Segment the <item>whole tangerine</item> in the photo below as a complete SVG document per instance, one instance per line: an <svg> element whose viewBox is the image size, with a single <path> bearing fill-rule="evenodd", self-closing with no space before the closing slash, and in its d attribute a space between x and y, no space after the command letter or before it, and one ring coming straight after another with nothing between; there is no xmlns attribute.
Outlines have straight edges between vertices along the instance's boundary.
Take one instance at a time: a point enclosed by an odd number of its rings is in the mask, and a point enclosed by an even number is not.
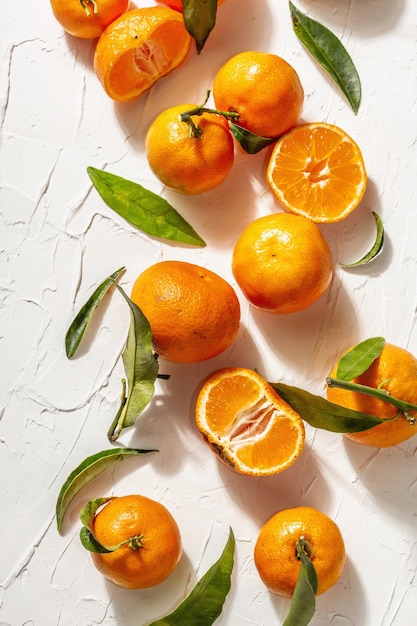
<svg viewBox="0 0 417 626"><path fill-rule="evenodd" d="M251 132L262 137L274 138L279 136L296 124L300 116L304 100L304 92L297 72L286 60L274 54L256 51L246 51L238 54L229 59L219 70L216 75L213 86L213 95L216 107L218 110L238 112L239 117L236 123Z"/></svg>
<svg viewBox="0 0 417 626"><path fill-rule="evenodd" d="M197 265L181 261L172 260L157 263L147 268L137 278L133 286L131 297L149 321L154 348L157 354L171 361L182 363L199 362L216 356L228 348L236 338L240 323L240 306L236 293L230 284L216 273Z"/></svg>
<svg viewBox="0 0 417 626"><path fill-rule="evenodd" d="M57 21L59 22L66 32L76 37L86 39L100 37L105 28L128 9L129 4L129 0L50 0L52 11Z"/></svg>
<svg viewBox="0 0 417 626"><path fill-rule="evenodd" d="M301 311L317 301L329 287L332 277L332 256L329 247L318 226L307 218L285 213L276 213L255 219L245 227L234 247L232 258L232 269L234 277L246 298L256 307L273 313L286 314Z"/></svg>
<svg viewBox="0 0 417 626"><path fill-rule="evenodd" d="M186 116L187 122L180 117L190 111L199 109L198 105L184 104L171 107L158 115L149 128L146 137L146 153L149 165L156 176L166 186L180 193L194 195L210 191L222 183L228 175L234 162L234 141L226 119L220 115L206 112L197 116Z"/></svg>
<svg viewBox="0 0 417 626"><path fill-rule="evenodd" d="M182 552L180 532L177 523L166 507L156 501L141 495L129 495L113 498L96 513L93 523L93 531L95 536L102 545L111 547L126 542L116 550L108 553L91 553L93 562L98 571L117 585L130 589L139 589L151 587L160 584L172 573L178 563Z"/></svg>
<svg viewBox="0 0 417 626"><path fill-rule="evenodd" d="M268 589L272 592L285 597L292 597L299 574L301 565L297 552L297 543L301 540L305 552L313 564L316 571L318 582L317 596L322 594L335 584L342 574L346 558L344 541L340 530L334 521L322 512L314 508L305 506L301 506L282 510L271 517L261 528L254 549L254 557L255 565L262 580Z"/></svg>

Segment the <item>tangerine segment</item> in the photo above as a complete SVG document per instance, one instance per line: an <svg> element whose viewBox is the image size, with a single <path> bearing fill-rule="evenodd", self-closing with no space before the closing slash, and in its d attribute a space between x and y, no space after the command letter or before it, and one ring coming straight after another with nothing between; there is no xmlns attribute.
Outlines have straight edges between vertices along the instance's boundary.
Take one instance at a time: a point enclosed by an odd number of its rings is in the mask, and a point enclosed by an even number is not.
<svg viewBox="0 0 417 626"><path fill-rule="evenodd" d="M278 140L273 149L267 170L267 181L272 191L286 210L308 218L317 223L332 223L340 221L345 218L357 207L363 196L367 185L367 176L362 155L358 146L346 132L333 125L321 122L301 125L293 129Z"/></svg>
<svg viewBox="0 0 417 626"><path fill-rule="evenodd" d="M198 428L213 451L225 462L240 473L257 476L276 474L293 464L300 454L304 444L305 436L304 425L299 415L277 395L269 384L254 371L243 368L225 368L214 373L204 384L198 396L196 407L196 421Z"/></svg>
<svg viewBox="0 0 417 626"><path fill-rule="evenodd" d="M108 26L97 42L94 59L94 69L107 94L116 101L127 102L139 97L160 78L167 75L183 63L188 55L192 40L185 28L182 15L166 6L129 10Z"/></svg>

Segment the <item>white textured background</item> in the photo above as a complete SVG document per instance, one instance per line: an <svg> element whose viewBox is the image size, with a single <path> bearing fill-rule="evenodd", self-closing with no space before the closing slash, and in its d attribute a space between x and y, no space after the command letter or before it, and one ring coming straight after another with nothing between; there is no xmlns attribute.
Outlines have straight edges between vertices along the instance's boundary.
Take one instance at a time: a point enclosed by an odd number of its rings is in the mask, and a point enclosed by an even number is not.
<svg viewBox="0 0 417 626"><path fill-rule="evenodd" d="M277 509L302 504L316 507L335 519L346 541L347 563L339 583L319 598L312 626L409 626L415 623L417 610L417 499L416 438L387 451L360 447L338 435L307 428L307 446L293 468L275 477L259 479L242 477L221 466L200 439L193 422L193 395L203 376L224 365L256 368L270 380L280 380L322 393L324 379L336 357L351 344L377 334L417 354L417 246L416 172L417 168L417 2L413 0L297 0L298 7L337 33L352 55L362 79L363 101L357 116L301 46L292 31L287 0L229 0L219 8L217 23L200 57L193 50L183 67L164 79L134 104L118 105L107 98L92 69L93 43L68 37L54 20L48 1L1 1L0 12L0 109L1 113L0 198L1 381L0 386L0 625L5 626L90 626L95 624L141 626L171 611L220 554L231 524L237 540L232 586L218 626L272 626L284 622L290 601L271 596L261 584L253 563L253 548L259 528ZM159 381L154 400L135 426L122 434L120 445L159 448L159 453L127 461L93 481L72 503L59 536L54 517L56 498L66 477L86 456L110 447L105 435L118 406L122 366L119 358L127 332L129 311L117 292L107 299L88 336L90 341L72 362L66 359L63 343L67 325L98 283L123 264L127 269L121 283L128 292L140 270L161 259L181 259L207 266L235 284L230 269L231 251L238 234L251 219L279 209L265 184L265 152L251 157L238 152L232 174L220 188L201 197L187 198L161 188L145 163L143 140L149 123L164 108L184 101L201 102L219 66L234 53L249 49L268 50L286 58L298 71L306 93L303 120L333 122L348 132L361 146L369 175L368 190L360 207L345 222L322 229L333 251L337 270L330 291L317 303L302 313L280 317L253 311L242 298L242 327L236 343L222 356L198 365L176 365L161 361L161 372L171 373L170 381ZM128 592L104 581L78 540L80 508L89 498L139 492L161 501L176 517L183 536L184 555L175 573L158 588ZM89 164L137 181L167 198L209 243L205 250L161 243L137 232L105 206L91 186L85 169ZM384 252L371 264L353 271L342 270L336 263L356 260L370 248L376 232L371 210L380 212L387 232Z"/></svg>

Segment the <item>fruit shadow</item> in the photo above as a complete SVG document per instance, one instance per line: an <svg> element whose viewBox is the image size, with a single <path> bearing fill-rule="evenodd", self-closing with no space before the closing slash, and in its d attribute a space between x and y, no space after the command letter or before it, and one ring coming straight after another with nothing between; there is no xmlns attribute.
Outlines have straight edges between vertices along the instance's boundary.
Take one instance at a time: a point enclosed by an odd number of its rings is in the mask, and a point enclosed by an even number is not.
<svg viewBox="0 0 417 626"><path fill-rule="evenodd" d="M204 380L216 370L227 367L247 367L254 370L261 361L261 357L257 347L245 325L241 324L238 335L232 345L225 351L216 357L198 363L182 364L169 362L161 358L159 372L170 377L166 380L159 380L151 403L137 420L135 426L131 429L129 446L140 448L155 448L159 451L153 461L159 473L171 477L177 473L185 466L199 461L201 450L201 435L195 424L195 406L197 397ZM204 445L204 449L209 454L208 448Z"/></svg>
<svg viewBox="0 0 417 626"><path fill-rule="evenodd" d="M345 437L343 439L345 450L355 472L359 483L363 486L368 498L394 518L408 524L409 528L414 528L417 537L417 531L415 523L415 512L417 504L417 484L415 464L415 459L417 451L417 435L399 445L386 448L375 448L361 445Z"/></svg>
<svg viewBox="0 0 417 626"><path fill-rule="evenodd" d="M326 513L331 503L331 495L328 486L321 473L316 456L312 451L308 443L306 443L300 456L291 467L275 475L271 476L255 477L239 474L219 460L218 472L230 496L241 510L243 516L250 516L260 529L267 520L280 510L300 506L310 506Z"/></svg>
<svg viewBox="0 0 417 626"><path fill-rule="evenodd" d="M359 625L370 624L366 600L361 581L351 559L347 556L344 569L338 582L326 592L316 597L316 611L310 623L310 626L320 625L326 623L330 615L337 615L342 623ZM291 600L282 598L272 593L269 593L271 603L281 623L283 623L288 614L290 608Z"/></svg>
<svg viewBox="0 0 417 626"><path fill-rule="evenodd" d="M320 22L328 28L334 27L334 35L339 31L344 31L346 27L363 37L377 36L392 29L400 19L406 5L405 0L380 0L376 2L372 0L364 0L354 3L353 8L351 0L321 0L317 3L313 0L298 0L297 7L311 18ZM315 8L316 4L320 7L316 12Z"/></svg>
<svg viewBox="0 0 417 626"><path fill-rule="evenodd" d="M125 626L137 626L141 624L147 624L170 614L182 601L192 588L189 584L190 579L193 575L193 565L184 548L179 562L174 570L165 581L151 588L134 590L121 588L106 579L105 584L116 619L116 623Z"/></svg>
<svg viewBox="0 0 417 626"><path fill-rule="evenodd" d="M293 371L295 377L304 376L320 377L329 371L329 364L334 354L334 348L343 336L343 341L349 343L349 337L356 338L358 334L358 322L355 315L355 311L348 293L339 277L335 275L328 291L315 303L303 311L286 315L270 313L251 307L251 313L255 322L265 339L269 347L284 364Z"/></svg>

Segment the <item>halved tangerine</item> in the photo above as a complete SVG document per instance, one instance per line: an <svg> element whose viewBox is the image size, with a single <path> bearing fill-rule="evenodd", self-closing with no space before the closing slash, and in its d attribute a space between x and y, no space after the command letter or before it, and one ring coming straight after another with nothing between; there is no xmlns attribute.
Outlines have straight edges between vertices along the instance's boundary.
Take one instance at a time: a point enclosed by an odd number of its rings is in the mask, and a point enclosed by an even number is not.
<svg viewBox="0 0 417 626"><path fill-rule="evenodd" d="M244 368L226 368L217 371L205 381L199 393L196 404L196 423L206 442L222 461L238 472L246 475L259 476L276 474L291 466L301 454L305 439L305 431L303 422L299 415L277 395L269 383L254 371Z"/></svg>
<svg viewBox="0 0 417 626"><path fill-rule="evenodd" d="M308 218L317 223L331 223L338 222L345 218L357 207L363 196L367 185L367 176L361 151L356 143L345 131L334 125L320 122L300 125L295 127L279 139L274 146L267 168L267 181L273 193L286 210Z"/></svg>
<svg viewBox="0 0 417 626"><path fill-rule="evenodd" d="M184 62L190 49L192 38L185 28L182 14L170 8L161 6L129 10L108 26L98 40L94 57L94 69L107 94L116 101L127 102L139 97L160 78L166 76Z"/></svg>

